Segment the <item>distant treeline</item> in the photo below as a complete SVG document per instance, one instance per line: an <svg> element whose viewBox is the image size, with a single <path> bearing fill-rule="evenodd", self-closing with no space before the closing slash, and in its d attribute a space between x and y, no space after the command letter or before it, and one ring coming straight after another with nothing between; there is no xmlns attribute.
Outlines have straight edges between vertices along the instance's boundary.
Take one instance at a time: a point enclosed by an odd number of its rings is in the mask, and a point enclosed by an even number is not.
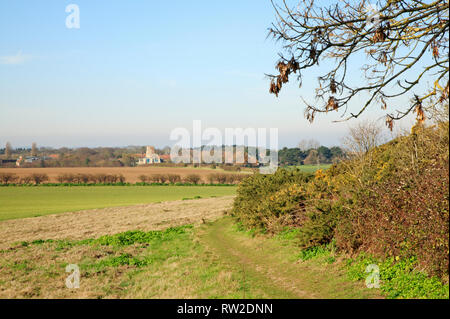
<svg viewBox="0 0 450 319"><path fill-rule="evenodd" d="M129 147L104 147L90 148L86 147L76 148L69 148L63 147L58 149L43 147L38 148L35 155L40 159L31 163L23 162L20 167L111 167L134 166L136 161L136 154L141 154L145 151L145 147L137 146L131 146ZM9 158L17 159L20 156L26 157L32 155L31 148L18 148L11 150ZM5 148L0 149L0 156L5 158ZM15 163L7 163L2 166L13 167Z"/></svg>
<svg viewBox="0 0 450 319"><path fill-rule="evenodd" d="M315 148L311 148L307 150L303 150L300 148L289 148L285 147L278 152L278 158L279 164L283 166L292 165L300 165L323 164L334 163L339 161L344 157L344 152L341 148L336 146L330 148L323 146Z"/></svg>
<svg viewBox="0 0 450 319"><path fill-rule="evenodd" d="M0 149L0 158L16 159L20 156L27 157L32 155L36 157L32 162L23 162L20 167L122 167L124 166L129 167L136 166L136 162L140 154L145 153L145 146L130 146L128 147L104 147L90 148L86 147L76 148L69 148L63 147L58 149L43 147L33 149L31 148L11 148L7 155L6 148ZM280 165L294 165L331 163L337 161L343 156L343 150L339 147L334 147L328 148L317 144L308 149L302 148L284 148L278 151ZM244 147L245 161L247 162L249 154L256 154L259 152L253 147ZM155 149L155 153L162 155L170 154L170 147L165 147L161 149ZM178 164L167 162L156 165L161 166L188 166L188 164L180 163ZM210 164L214 168L218 166L227 170L231 170L230 164ZM0 163L1 167L15 167L15 162ZM235 166L256 166L246 163ZM202 150L208 150L208 146L202 146ZM223 155L225 147L222 145ZM234 151L237 146L233 146ZM199 164L189 164L194 166Z"/></svg>

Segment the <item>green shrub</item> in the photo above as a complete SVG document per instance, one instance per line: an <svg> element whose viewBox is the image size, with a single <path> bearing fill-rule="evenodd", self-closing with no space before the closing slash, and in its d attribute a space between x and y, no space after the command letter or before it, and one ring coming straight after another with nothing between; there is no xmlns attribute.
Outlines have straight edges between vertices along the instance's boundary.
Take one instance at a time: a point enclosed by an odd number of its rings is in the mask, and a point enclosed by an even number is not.
<svg viewBox="0 0 450 319"><path fill-rule="evenodd" d="M267 230L275 233L280 231L285 227L289 225L294 227L300 225L302 216L304 209L304 191L300 185L304 184L311 177L298 170L290 170L280 169L274 174L268 175L256 174L244 179L239 185L236 198L233 205L232 215L236 217L246 228L255 228L261 230Z"/></svg>
<svg viewBox="0 0 450 319"><path fill-rule="evenodd" d="M306 210L305 219L298 233L299 243L302 247L311 247L325 245L331 242L334 238L336 225L342 213L342 206L338 203L334 203L330 201L322 200L313 201L314 205L310 205Z"/></svg>
<svg viewBox="0 0 450 319"><path fill-rule="evenodd" d="M362 252L369 252L379 259L395 257L406 261L416 257L416 267L424 272L396 273L385 287L393 287L392 291L409 291L398 295L385 290L390 296L407 297L422 295L413 291L413 282L418 287L431 291L439 286L437 282L448 282L449 254L449 144L448 121L426 128L420 125L413 127L411 134L399 137L385 144L333 166L326 171L318 170L313 177L297 171L287 171L281 168L273 175L256 174L245 179L239 185L232 213L244 228L286 234L286 227L297 230L291 234L303 248L313 248L335 242L338 250L345 253L358 254ZM387 269L397 269L404 264L400 263ZM437 296L431 292L428 297Z"/></svg>
<svg viewBox="0 0 450 319"><path fill-rule="evenodd" d="M307 260L314 258L316 258L320 256L324 256L329 254L330 252L330 250L322 246L318 246L316 247L312 247L305 249L301 250L298 256L298 258L304 261Z"/></svg>
<svg viewBox="0 0 450 319"><path fill-rule="evenodd" d="M162 231L150 231L146 232L142 231L129 231L113 235L105 235L91 242L94 244L106 245L115 246L124 246L131 245L137 243L149 243L155 240L167 240L171 238L180 234L184 234L187 230L192 228L192 225L186 225L182 226L168 228Z"/></svg>

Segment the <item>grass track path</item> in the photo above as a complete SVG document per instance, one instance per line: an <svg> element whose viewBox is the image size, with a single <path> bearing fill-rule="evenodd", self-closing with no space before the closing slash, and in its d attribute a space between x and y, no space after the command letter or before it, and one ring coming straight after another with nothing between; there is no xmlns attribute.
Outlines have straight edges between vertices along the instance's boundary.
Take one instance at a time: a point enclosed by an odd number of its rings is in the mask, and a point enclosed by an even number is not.
<svg viewBox="0 0 450 319"><path fill-rule="evenodd" d="M234 267L236 272L240 272L242 280L242 297L247 298L365 298L376 297L370 289L365 288L363 284L348 281L342 268L337 264L328 264L316 261L296 261L294 257L296 251L294 247L284 246L275 240L259 237L252 237L243 232L236 231L231 218L223 218L205 227L200 237L205 245L224 262Z"/></svg>

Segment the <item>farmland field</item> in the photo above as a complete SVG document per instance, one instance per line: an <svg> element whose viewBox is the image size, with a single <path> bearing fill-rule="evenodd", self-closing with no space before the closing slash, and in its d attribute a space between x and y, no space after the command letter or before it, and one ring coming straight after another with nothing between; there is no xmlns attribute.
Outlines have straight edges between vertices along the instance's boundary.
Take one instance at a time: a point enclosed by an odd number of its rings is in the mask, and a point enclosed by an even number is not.
<svg viewBox="0 0 450 319"><path fill-rule="evenodd" d="M100 186L90 187L86 186L68 187L51 187L39 186L37 187L2 187L0 190L0 220L40 216L49 214L115 206L122 206L140 204L163 201L178 200L199 196L203 198L207 197L231 195L235 193L236 187L232 186Z"/></svg>
<svg viewBox="0 0 450 319"><path fill-rule="evenodd" d="M20 177L28 176L34 173L46 173L49 177L49 182L57 182L56 176L64 174L121 174L126 178L126 182L134 183L139 181L139 175L166 174L179 174L182 178L190 174L197 174L201 176L204 181L206 181L207 176L214 173L229 173L219 168L213 169L206 167L200 167L196 168L192 167L159 167L155 166L153 167L59 167L37 168L0 168L0 173L12 173L16 174ZM241 172L243 174L250 174L249 170ZM231 173L238 173L240 172L229 172Z"/></svg>
<svg viewBox="0 0 450 319"><path fill-rule="evenodd" d="M331 164L321 164L319 165L306 165L292 166L293 168L297 168L306 173L313 173L318 170L320 169L324 170L330 168L331 166Z"/></svg>
<svg viewBox="0 0 450 319"><path fill-rule="evenodd" d="M221 218L232 203L233 196L217 198L168 202L164 203L76 212L0 222L0 298L364 298L377 297L377 292L366 288L362 283L347 281L341 264L328 264L324 259L299 262L295 257L298 253L298 247L291 243L259 236L254 237L237 230L231 218ZM69 264L76 264L80 270L80 285L78 289L68 289L65 285L67 274L64 268Z"/></svg>

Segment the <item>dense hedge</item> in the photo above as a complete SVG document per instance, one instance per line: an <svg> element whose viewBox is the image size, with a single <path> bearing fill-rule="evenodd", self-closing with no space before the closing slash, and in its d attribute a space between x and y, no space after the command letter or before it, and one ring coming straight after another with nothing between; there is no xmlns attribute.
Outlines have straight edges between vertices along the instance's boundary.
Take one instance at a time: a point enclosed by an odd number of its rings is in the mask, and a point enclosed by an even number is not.
<svg viewBox="0 0 450 319"><path fill-rule="evenodd" d="M380 256L385 256L405 258L417 257L419 267L434 275L448 276L449 258L449 160L448 128L448 124L414 132L410 135L397 140L374 151L374 162L371 169L366 169L370 177L369 182L359 184L355 178L352 189L341 188L341 195L352 198L348 202L348 208L341 217L336 230L337 245L342 249L353 252L364 251Z"/></svg>
<svg viewBox="0 0 450 319"><path fill-rule="evenodd" d="M237 197L234 202L233 213L245 227L266 230L274 232L281 226L295 226L299 224L299 217L302 215L301 210L304 205L303 201L301 185L305 184L313 176L304 173L297 169L291 170L279 169L276 173L271 175L255 174L250 177L243 180L237 190Z"/></svg>
<svg viewBox="0 0 450 319"><path fill-rule="evenodd" d="M7 172L5 173L0 173L0 186L17 185L27 185L68 186L83 185L81 186L100 185L130 185L122 174L75 174L67 173L56 176L57 183L49 183L49 178L47 174L43 173L34 173L30 175L20 177L14 173ZM237 184L250 175L244 174L218 173L214 173L207 176L207 180L203 180L199 174L189 174L183 177L177 174L164 174L142 175L139 176L140 183L135 183L138 185L158 185L165 184L188 185L200 185L204 184L213 185Z"/></svg>
<svg viewBox="0 0 450 319"><path fill-rule="evenodd" d="M296 235L301 246L306 248L334 242L339 250L350 254L369 253L379 258L394 258L398 260L417 258L417 267L448 282L449 250L449 144L448 122L427 128L419 126L414 127L411 134L400 137L365 154L333 166L325 172L318 170L313 179L298 172L290 173L282 169L273 175L257 175L245 180L239 185L232 213L246 227L275 233L290 227L296 228Z"/></svg>

